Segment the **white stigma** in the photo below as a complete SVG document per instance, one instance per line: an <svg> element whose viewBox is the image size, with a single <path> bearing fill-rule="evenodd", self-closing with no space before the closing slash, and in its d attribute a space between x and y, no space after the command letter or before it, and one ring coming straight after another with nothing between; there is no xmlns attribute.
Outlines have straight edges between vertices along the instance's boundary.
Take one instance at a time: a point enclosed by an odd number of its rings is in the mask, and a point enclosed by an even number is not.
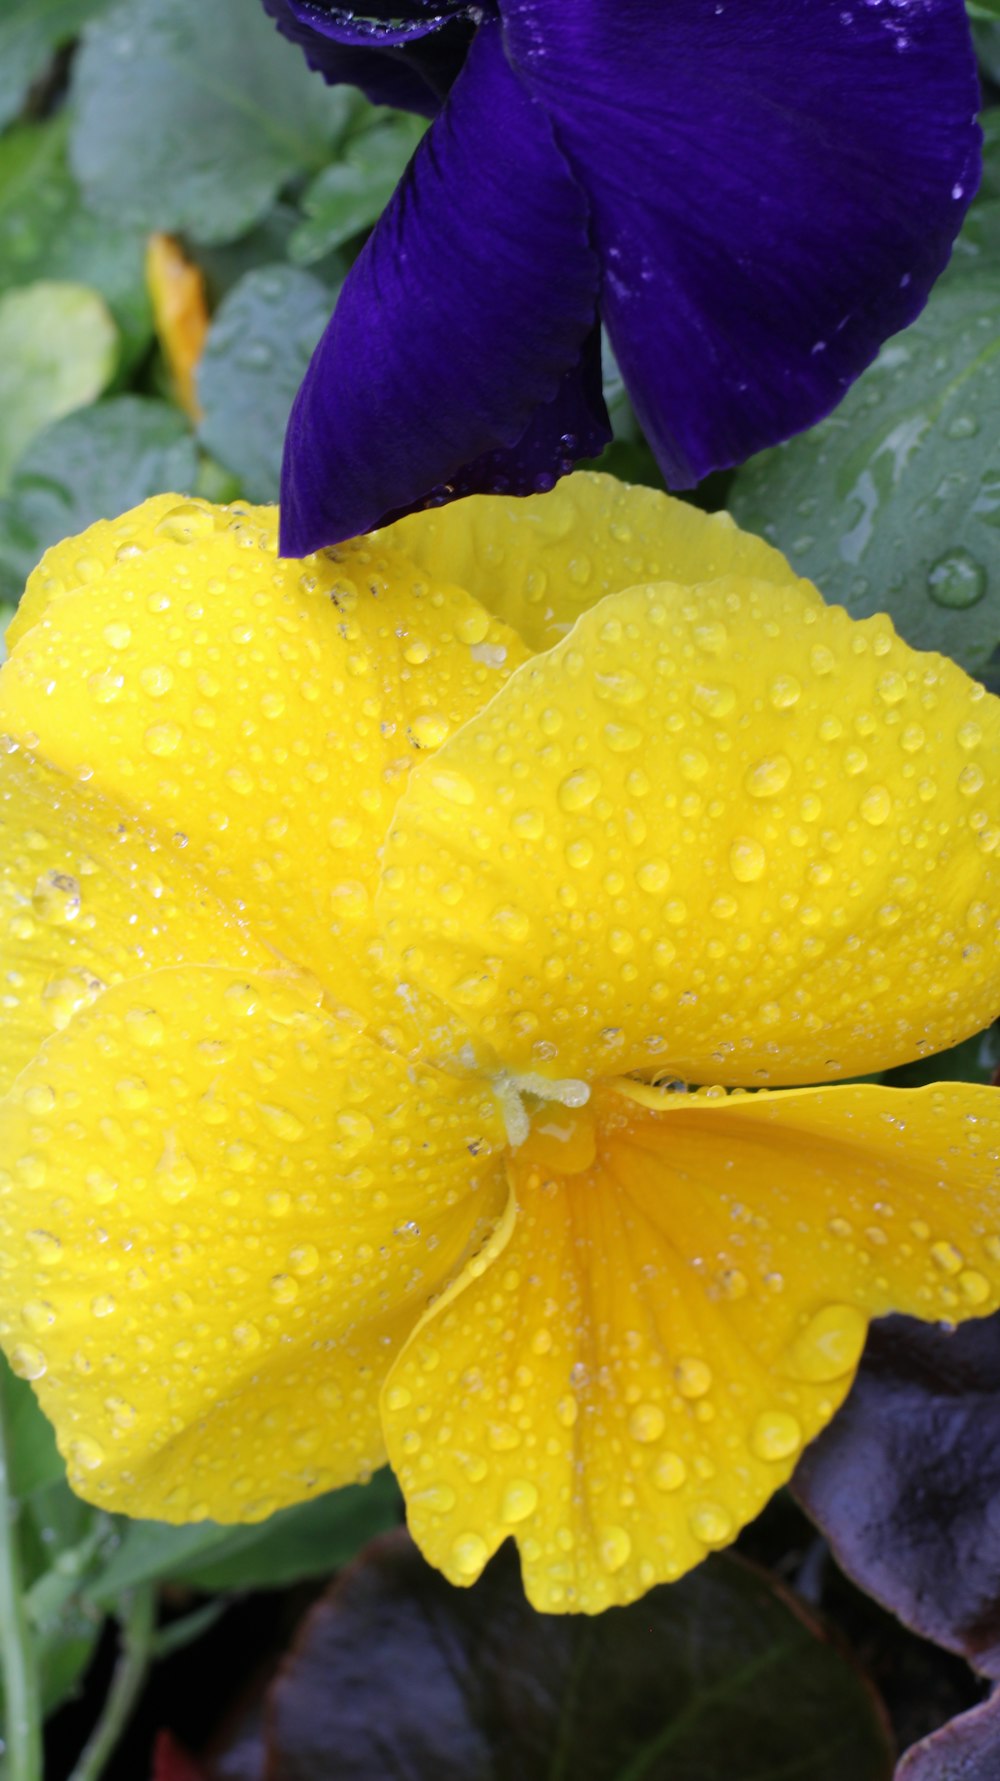
<svg viewBox="0 0 1000 1781"><path fill-rule="evenodd" d="M531 1116L524 1104L524 1097L529 1096L542 1103L554 1103L570 1108L580 1108L589 1101L591 1092L589 1085L580 1079L550 1079L537 1072L514 1073L503 1071L493 1078L492 1087L500 1106L509 1142L512 1148L517 1148L525 1142L530 1132Z"/></svg>

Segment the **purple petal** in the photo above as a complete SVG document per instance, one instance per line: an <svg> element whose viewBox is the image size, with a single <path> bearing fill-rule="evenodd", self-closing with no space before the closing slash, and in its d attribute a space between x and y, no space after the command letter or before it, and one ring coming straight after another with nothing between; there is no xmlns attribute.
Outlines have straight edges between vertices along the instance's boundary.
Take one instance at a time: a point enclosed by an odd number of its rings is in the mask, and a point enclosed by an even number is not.
<svg viewBox="0 0 1000 1781"><path fill-rule="evenodd" d="M373 38L371 32L326 14L301 0L262 0L265 8L283 35L302 49L309 65L330 83L355 85L373 102L432 116L436 115L466 56L474 27L463 17L448 18L441 27L439 17Z"/></svg>
<svg viewBox="0 0 1000 1781"><path fill-rule="evenodd" d="M560 435L580 428L593 368L584 351L595 322L598 265L589 247L587 201L565 167L543 111L527 96L506 62L498 24L482 24L446 108L424 138L391 203L349 275L294 405L286 439L282 492L282 550L296 556L362 532L417 506L480 459L525 442L530 488L543 473L558 475L571 454ZM484 462L474 487L491 486L501 472L523 488L516 452L505 470ZM554 406L533 425L536 409ZM579 381L564 381L580 366Z"/></svg>
<svg viewBox="0 0 1000 1781"><path fill-rule="evenodd" d="M605 266L601 308L636 410L670 482L682 487L814 422L831 409L887 337L916 317L945 262L978 178L977 84L964 0L670 0L500 0L510 59L553 119L558 141L591 199L595 243Z"/></svg>
<svg viewBox="0 0 1000 1781"><path fill-rule="evenodd" d="M578 459L598 456L611 439L612 431L603 395L600 328L595 326L585 343L578 363L565 375L553 399L538 406L521 438L510 449L487 452L464 466L445 484L429 492L428 505L478 493L525 495L549 490L560 476L570 472ZM400 518L405 509L386 517Z"/></svg>

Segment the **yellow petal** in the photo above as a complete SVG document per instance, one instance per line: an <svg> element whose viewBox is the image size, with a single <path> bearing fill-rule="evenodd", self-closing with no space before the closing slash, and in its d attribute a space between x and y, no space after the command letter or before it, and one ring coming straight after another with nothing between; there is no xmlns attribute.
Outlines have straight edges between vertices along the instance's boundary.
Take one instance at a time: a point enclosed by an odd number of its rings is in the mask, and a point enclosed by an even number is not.
<svg viewBox="0 0 1000 1781"><path fill-rule="evenodd" d="M139 553L149 549L159 521L184 502L177 494L163 493L111 520L98 520L83 533L62 540L50 547L28 577L26 588L6 633L7 648L10 653L25 632L40 619L52 600L65 593L79 590L100 580L120 561L132 560ZM267 516L267 509L246 508L245 512L260 524Z"/></svg>
<svg viewBox="0 0 1000 1781"><path fill-rule="evenodd" d="M642 582L668 580L692 586L733 572L781 584L795 579L784 557L761 539L739 529L727 513L708 515L689 504L648 488L624 484L605 474L580 472L563 479L552 492L525 498L476 496L409 516L377 535L397 547L434 578L457 582L517 631L534 650L547 649L560 640L580 614L608 594Z"/></svg>
<svg viewBox="0 0 1000 1781"><path fill-rule="evenodd" d="M204 280L200 269L190 261L177 241L167 234L155 233L149 237L146 260L146 274L156 328L179 404L195 422L200 421L202 412L197 396L196 375L208 332L209 319Z"/></svg>
<svg viewBox="0 0 1000 1781"><path fill-rule="evenodd" d="M566 641L520 670L488 707L411 776L387 843L380 913L407 980L455 1010L454 1044L473 1026L482 1050L511 1067L573 1077L661 1067L687 1079L758 1085L862 1074L949 1044L987 1024L1000 1004L1000 793L995 767L1000 739L1000 703L944 658L912 652L882 616L856 623L801 584L781 586L731 577L698 589L657 585L613 595L582 617Z"/></svg>
<svg viewBox="0 0 1000 1781"><path fill-rule="evenodd" d="M461 590L432 584L401 557L360 544L301 563L276 558L276 510L214 509L206 503L155 500L130 519L128 532L103 526L47 557L28 596L33 610L0 680L0 726L68 775L88 771L94 788L180 847L189 865L271 947L321 975L336 1003L371 1012L371 974L366 963L376 856L395 798L409 767L484 703L526 653L518 639ZM401 1007L390 988L386 1006Z"/></svg>
<svg viewBox="0 0 1000 1781"><path fill-rule="evenodd" d="M913 1092L850 1086L726 1098L646 1095L649 1107L608 1089L594 1103L596 1155L589 1168L558 1176L534 1134L516 1155L512 1174L518 1205L492 1243L427 1314L392 1369L382 1398L388 1450L407 1497L409 1524L427 1556L456 1583L471 1583L504 1537L517 1539L528 1596L541 1611L600 1610L678 1575L733 1538L791 1472L802 1446L822 1428L849 1390L870 1317L895 1309L951 1322L992 1311L1000 1302L1000 1111L994 1089L953 1083Z"/></svg>
<svg viewBox="0 0 1000 1781"><path fill-rule="evenodd" d="M147 835L84 787L15 754L3 756L0 788L0 1094L32 1058L45 1038L66 1027L78 1011L90 1005L106 986L184 960L254 969L274 963L269 954L186 868L183 855Z"/></svg>
<svg viewBox="0 0 1000 1781"><path fill-rule="evenodd" d="M0 1105L0 1328L15 1370L34 1380L79 1492L104 1506L166 1519L248 1520L369 1471L383 1459L376 1398L387 1366L431 1296L490 1232L506 1199L494 1105L478 1086L407 1066L321 1012L308 981L177 967L110 990L40 1052Z"/></svg>

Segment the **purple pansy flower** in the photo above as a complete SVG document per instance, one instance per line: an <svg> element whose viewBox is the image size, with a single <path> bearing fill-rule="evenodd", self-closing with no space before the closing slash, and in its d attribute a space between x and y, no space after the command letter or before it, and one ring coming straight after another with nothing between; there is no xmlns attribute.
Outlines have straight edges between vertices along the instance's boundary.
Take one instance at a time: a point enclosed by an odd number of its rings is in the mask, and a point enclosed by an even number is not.
<svg viewBox="0 0 1000 1781"><path fill-rule="evenodd" d="M270 14L328 80L354 82L374 99L425 113L434 121L345 285L291 413L283 474L283 549L298 556L436 500L477 491L534 492L604 446L611 434L601 392L599 326L603 320L640 420L670 485L683 488L820 419L891 334L915 318L945 262L978 179L977 80L963 0L485 0L366 0L362 13L324 0L263 0Z"/></svg>

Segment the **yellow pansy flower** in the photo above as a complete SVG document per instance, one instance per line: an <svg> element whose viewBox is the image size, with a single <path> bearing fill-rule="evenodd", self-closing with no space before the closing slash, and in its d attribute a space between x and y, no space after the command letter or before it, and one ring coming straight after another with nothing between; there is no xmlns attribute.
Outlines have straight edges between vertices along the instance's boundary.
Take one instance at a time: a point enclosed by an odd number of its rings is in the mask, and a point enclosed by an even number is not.
<svg viewBox="0 0 1000 1781"><path fill-rule="evenodd" d="M101 1505L166 1519L249 1520L393 1462L421 1548L454 1582L470 1582L508 1534L518 1540L528 1595L539 1608L599 1610L689 1569L758 1511L847 1393L870 1317L893 1309L951 1322L1000 1304L1000 1113L993 1089L955 1082L908 1093L847 1080L955 1042L987 1023L1000 1001L1000 705L947 660L911 651L882 616L854 623L760 541L664 496L584 474L535 499L471 498L298 563L275 556L276 513L160 497L49 552L27 587L0 682L3 1032L0 1329L16 1370L35 1381L80 1492Z"/></svg>

